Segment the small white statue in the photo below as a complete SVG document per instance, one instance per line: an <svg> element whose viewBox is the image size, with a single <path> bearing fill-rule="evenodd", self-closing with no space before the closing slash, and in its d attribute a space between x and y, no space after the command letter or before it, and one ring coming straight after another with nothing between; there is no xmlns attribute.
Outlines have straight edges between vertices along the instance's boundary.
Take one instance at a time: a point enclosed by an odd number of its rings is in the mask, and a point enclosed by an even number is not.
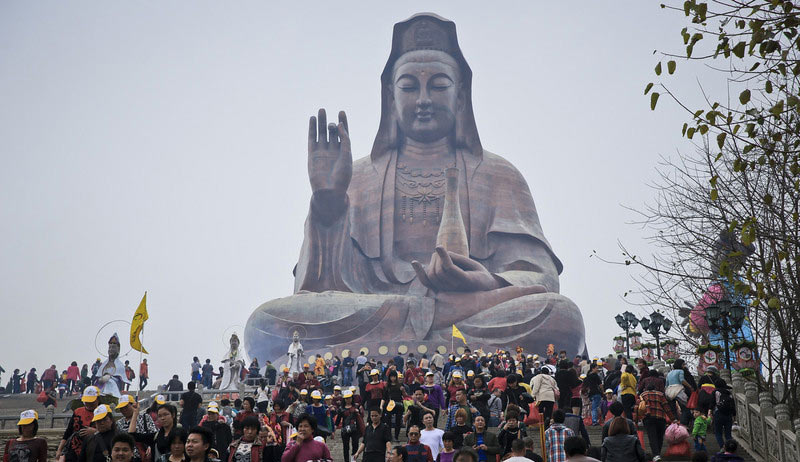
<svg viewBox="0 0 800 462"><path fill-rule="evenodd" d="M219 390L239 390L241 383L241 373L242 369L245 365L239 350L240 340L235 332L230 339L230 349L226 357L222 360L223 366L223 375Z"/></svg>
<svg viewBox="0 0 800 462"><path fill-rule="evenodd" d="M292 342L289 346L288 351L289 362L288 366L291 374L303 372L303 359L305 356L302 345L299 340L299 333L295 331L292 338Z"/></svg>
<svg viewBox="0 0 800 462"><path fill-rule="evenodd" d="M98 378L95 384L100 390L102 394L111 395L118 398L120 397L125 384L130 384L130 380L127 377L123 363L118 359L120 352L120 340L118 334L114 333L108 342L108 358L100 366L98 370Z"/></svg>

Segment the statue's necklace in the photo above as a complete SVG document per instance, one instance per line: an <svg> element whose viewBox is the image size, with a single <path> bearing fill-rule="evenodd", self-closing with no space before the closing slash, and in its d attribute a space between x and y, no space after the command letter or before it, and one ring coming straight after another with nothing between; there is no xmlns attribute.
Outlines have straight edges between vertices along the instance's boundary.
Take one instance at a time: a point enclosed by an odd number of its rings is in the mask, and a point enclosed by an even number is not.
<svg viewBox="0 0 800 462"><path fill-rule="evenodd" d="M402 161L397 163L395 188L400 197L400 216L402 221L413 225L416 220L426 225L429 219L434 224L438 224L443 206L446 186L445 169L456 166L454 159L444 166L432 168L412 168Z"/></svg>

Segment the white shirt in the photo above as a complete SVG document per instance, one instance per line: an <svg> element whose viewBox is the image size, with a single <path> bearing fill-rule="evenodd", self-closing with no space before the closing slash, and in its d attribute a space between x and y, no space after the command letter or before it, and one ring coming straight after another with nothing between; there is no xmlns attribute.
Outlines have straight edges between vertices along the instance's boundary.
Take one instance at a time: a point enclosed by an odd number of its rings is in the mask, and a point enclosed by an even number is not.
<svg viewBox="0 0 800 462"><path fill-rule="evenodd" d="M435 427L433 430L421 430L420 442L428 446L431 450L432 455L434 460L435 460L439 453L443 448L442 438L444 431Z"/></svg>
<svg viewBox="0 0 800 462"><path fill-rule="evenodd" d="M504 461L505 462L532 462L532 460L525 457L512 456Z"/></svg>

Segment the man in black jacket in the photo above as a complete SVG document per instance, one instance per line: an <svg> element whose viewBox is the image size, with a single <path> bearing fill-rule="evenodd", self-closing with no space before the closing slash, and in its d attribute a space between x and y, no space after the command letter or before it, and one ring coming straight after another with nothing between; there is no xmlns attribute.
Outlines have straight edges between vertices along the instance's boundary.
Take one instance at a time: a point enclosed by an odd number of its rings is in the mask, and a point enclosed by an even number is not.
<svg viewBox="0 0 800 462"><path fill-rule="evenodd" d="M228 448L232 441L232 435L230 426L226 423L220 422L219 415L219 409L211 404L207 409L207 414L206 421L201 425L213 432L213 440L211 445L212 449L216 449L221 461L227 461L229 456Z"/></svg>
<svg viewBox="0 0 800 462"><path fill-rule="evenodd" d="M593 426L598 425L599 420L600 406L602 398L602 381L598 372L599 366L594 361L591 365L590 370L584 382L584 386L587 390L587 394L591 401L591 410L592 424Z"/></svg>

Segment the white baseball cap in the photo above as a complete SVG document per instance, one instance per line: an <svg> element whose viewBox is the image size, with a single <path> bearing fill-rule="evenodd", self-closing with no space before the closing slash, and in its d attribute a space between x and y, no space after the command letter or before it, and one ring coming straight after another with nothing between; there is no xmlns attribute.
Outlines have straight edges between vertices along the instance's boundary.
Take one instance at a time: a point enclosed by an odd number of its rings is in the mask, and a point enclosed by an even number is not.
<svg viewBox="0 0 800 462"><path fill-rule="evenodd" d="M34 410L25 410L20 415L20 419L16 425L26 425L38 420L38 413Z"/></svg>
<svg viewBox="0 0 800 462"><path fill-rule="evenodd" d="M100 393L99 388L95 386L88 386L84 391L81 398L82 402L87 403L96 401Z"/></svg>
<svg viewBox="0 0 800 462"><path fill-rule="evenodd" d="M117 406L116 404L116 409L120 409L134 402L135 402L135 400L133 396L128 394L124 394L120 396Z"/></svg>
<svg viewBox="0 0 800 462"><path fill-rule="evenodd" d="M319 390L315 390L311 392L311 397L315 399L321 399L322 397L322 395Z"/></svg>
<svg viewBox="0 0 800 462"><path fill-rule="evenodd" d="M93 415L92 422L95 422L101 420L112 413L111 408L105 404L101 404L94 410Z"/></svg>

